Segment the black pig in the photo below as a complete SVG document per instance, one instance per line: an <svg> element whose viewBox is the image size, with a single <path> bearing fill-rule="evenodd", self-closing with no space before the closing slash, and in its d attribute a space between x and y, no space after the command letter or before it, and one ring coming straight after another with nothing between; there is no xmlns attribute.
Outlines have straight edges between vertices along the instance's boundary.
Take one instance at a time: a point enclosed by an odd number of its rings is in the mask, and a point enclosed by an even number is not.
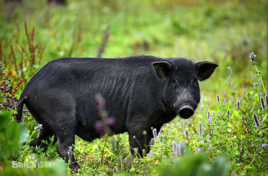
<svg viewBox="0 0 268 176"><path fill-rule="evenodd" d="M99 93L103 96L106 102L106 109L110 116L115 117L116 124L111 128L114 134L128 132L131 149L139 147L139 153L142 157L142 151L149 143L153 135L150 127L156 128L158 132L163 124L169 122L178 115L185 119L190 118L194 113L200 100L200 91L198 81L202 81L210 77L218 65L207 61L194 63L190 60L183 58L162 58L151 56L133 56L133 57L109 59L91 58L64 58L52 61L43 67L29 82L22 93L20 98L21 102L18 107L17 121L21 121L23 103L33 116L43 127L38 137L35 141L34 145L43 147L45 150L47 146L40 141L44 140L49 141L49 138L54 135L58 143L57 150L61 157L67 162L69 158L67 153L68 147L74 145L75 134L87 141L91 141L100 136L95 127L95 123L100 119L95 95ZM72 164L69 166L73 169L79 168L72 154ZM146 137L147 141L144 140L143 130L147 132Z"/></svg>

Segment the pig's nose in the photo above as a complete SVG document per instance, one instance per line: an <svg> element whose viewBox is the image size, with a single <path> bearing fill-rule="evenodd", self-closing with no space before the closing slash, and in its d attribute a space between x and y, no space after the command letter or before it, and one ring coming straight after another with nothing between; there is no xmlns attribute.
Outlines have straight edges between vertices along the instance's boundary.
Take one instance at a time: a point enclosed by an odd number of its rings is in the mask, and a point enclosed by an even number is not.
<svg viewBox="0 0 268 176"><path fill-rule="evenodd" d="M187 119L191 117L194 113L194 109L190 106L189 105L185 105L181 107L178 113L179 113L179 116L185 119Z"/></svg>

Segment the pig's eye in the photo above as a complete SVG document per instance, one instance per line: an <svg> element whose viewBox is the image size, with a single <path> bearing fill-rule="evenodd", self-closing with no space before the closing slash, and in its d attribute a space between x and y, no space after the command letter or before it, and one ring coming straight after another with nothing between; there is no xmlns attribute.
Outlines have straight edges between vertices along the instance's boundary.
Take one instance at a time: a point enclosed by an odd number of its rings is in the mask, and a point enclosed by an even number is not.
<svg viewBox="0 0 268 176"><path fill-rule="evenodd" d="M175 88L179 86L179 81L178 80L174 78L173 80L172 78L172 86Z"/></svg>

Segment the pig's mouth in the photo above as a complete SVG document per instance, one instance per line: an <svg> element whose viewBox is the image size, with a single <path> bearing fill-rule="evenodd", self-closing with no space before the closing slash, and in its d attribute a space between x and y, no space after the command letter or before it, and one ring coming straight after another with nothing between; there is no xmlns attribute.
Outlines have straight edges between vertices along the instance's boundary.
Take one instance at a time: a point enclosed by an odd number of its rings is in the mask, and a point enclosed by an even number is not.
<svg viewBox="0 0 268 176"><path fill-rule="evenodd" d="M195 108L191 107L193 106L188 105L185 105L181 106L177 114L181 117L185 119L187 119L191 117L194 113Z"/></svg>

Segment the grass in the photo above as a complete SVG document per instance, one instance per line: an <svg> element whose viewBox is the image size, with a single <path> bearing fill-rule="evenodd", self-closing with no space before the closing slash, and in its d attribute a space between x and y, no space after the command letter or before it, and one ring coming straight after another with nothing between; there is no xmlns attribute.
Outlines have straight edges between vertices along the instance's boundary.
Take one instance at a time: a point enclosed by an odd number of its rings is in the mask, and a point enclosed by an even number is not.
<svg viewBox="0 0 268 176"><path fill-rule="evenodd" d="M96 1L69 1L68 6L47 6L45 1L33 2L26 0L11 13L9 6L0 1L0 52L0 60L4 74L1 79L10 78L4 83L13 87L6 86L2 94L1 107L15 113L14 105L23 89L32 76L44 65L49 61L62 57L116 57L144 54L166 57L175 57L179 56L189 58L196 62L204 60L216 62L219 66L211 78L207 81L200 83L202 100L194 116L188 120L184 120L177 118L167 125L163 127L155 139L151 155L142 159L130 159L129 153L128 134L122 134L109 138L97 139L90 143L85 142L77 137L74 151L77 161L81 167L80 174L101 175L126 174L155 175L167 172L166 168L172 173L183 173L187 167L183 168L182 161L189 162L189 168L196 168L199 175L208 175L214 172L206 168L217 168L217 163L224 161L221 165L226 166L218 170L229 175L265 175L267 168L267 107L263 110L261 106L261 97L264 101L267 90L267 1L260 1L191 1L192 3L183 0L177 1L172 0L142 1L127 2L122 0L112 3L106 0ZM38 125L31 116L24 116L24 121L30 135L26 144L0 159L0 172L24 175L30 173L36 175L49 174L60 175L62 171L68 175L70 172L57 154L54 145L49 146L48 152L44 153L28 145L39 133L33 128ZM12 168L11 161L25 162L34 152L38 161L51 162L51 168L41 168L30 170L25 168L20 170ZM180 142L184 142L189 152L183 155L178 154ZM252 51L256 54L256 65L253 65L249 56ZM5 129L0 134L0 141L4 141ZM176 164L182 166L177 168L167 167ZM4 153L3 147L0 143L0 152ZM256 68L261 72L261 76L256 73ZM260 82L261 78L264 83L264 89ZM228 66L232 71L232 76L228 70ZM190 164L198 161L201 164ZM216 102L218 94L220 101ZM239 100L240 108L236 105ZM199 131L202 125L203 132Z"/></svg>

